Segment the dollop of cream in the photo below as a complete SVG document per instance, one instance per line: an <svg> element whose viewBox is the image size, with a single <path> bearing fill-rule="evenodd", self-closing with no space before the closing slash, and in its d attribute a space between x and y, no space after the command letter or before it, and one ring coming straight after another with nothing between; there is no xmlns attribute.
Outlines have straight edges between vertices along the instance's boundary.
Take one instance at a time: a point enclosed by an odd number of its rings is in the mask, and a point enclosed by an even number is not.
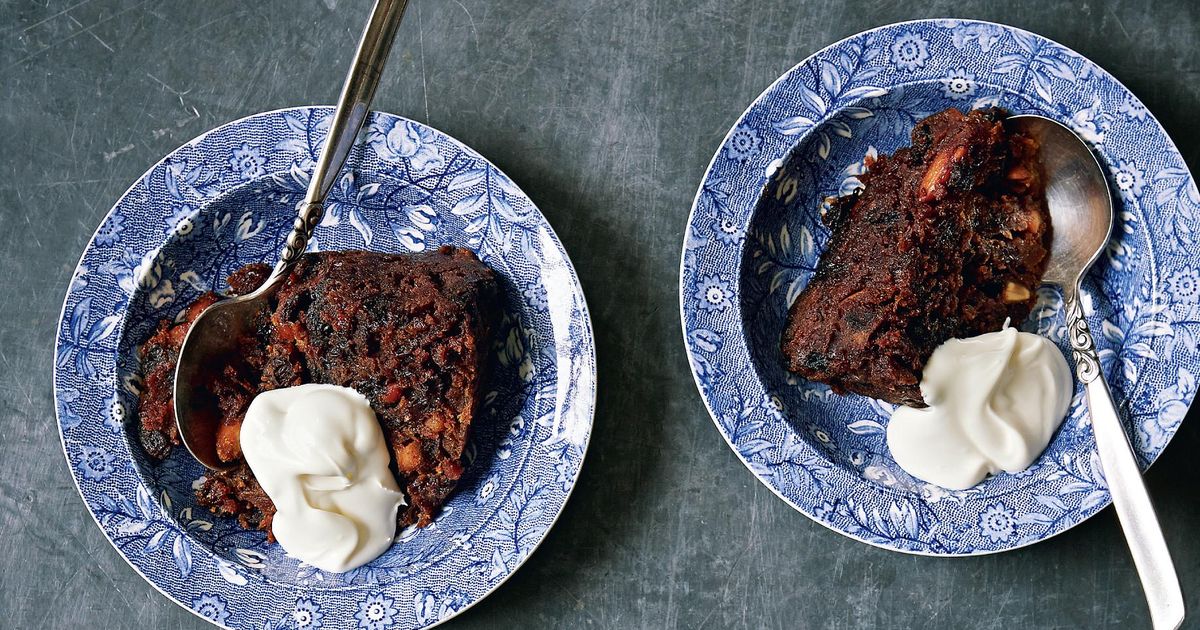
<svg viewBox="0 0 1200 630"><path fill-rule="evenodd" d="M343 572L365 564L387 550L395 535L397 509L405 500L389 467L390 456L380 427L367 399L353 389L325 384L306 384L257 394L249 407L239 435L243 454L254 475L278 509L271 524L274 535L288 555L326 571Z"/></svg>
<svg viewBox="0 0 1200 630"><path fill-rule="evenodd" d="M926 365L920 387L928 408L899 407L893 414L888 425L887 439L894 461L913 476L951 490L967 489L1001 470L1013 473L1026 469L1044 450L1069 409L1073 388L1071 371L1059 349L1046 338L1009 328L971 338L949 340L937 348Z"/></svg>

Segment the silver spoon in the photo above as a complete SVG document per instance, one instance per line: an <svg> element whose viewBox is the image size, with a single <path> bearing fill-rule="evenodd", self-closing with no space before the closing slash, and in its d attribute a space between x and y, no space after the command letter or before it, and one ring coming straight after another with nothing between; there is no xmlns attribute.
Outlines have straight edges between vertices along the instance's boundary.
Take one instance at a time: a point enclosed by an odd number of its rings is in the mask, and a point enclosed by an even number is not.
<svg viewBox="0 0 1200 630"><path fill-rule="evenodd" d="M219 369L231 355L239 352L238 341L249 329L253 316L262 310L304 251L314 229L323 215L325 198L335 183L367 115L407 0L377 0L365 29L330 125L329 132L291 233L287 238L278 262L269 276L259 288L246 295L220 301L209 307L196 319L185 338L178 357L173 394L176 424L184 445L199 462L214 470L228 469L231 465L218 457L216 449L216 418L209 412L211 397L205 389L203 377Z"/></svg>
<svg viewBox="0 0 1200 630"><path fill-rule="evenodd" d="M1148 601L1153 627L1157 630L1174 630L1184 621L1184 602L1176 572L1138 465L1101 370L1098 355L1078 298L1082 279L1106 247L1112 230L1113 210L1109 189L1100 164L1087 145L1070 129L1054 120L1036 115L1018 115L1009 119L1014 127L1038 140L1046 177L1046 195L1053 227L1053 243L1044 282L1060 287L1065 302L1068 333L1073 350L1077 379L1084 385L1097 448L1110 493Z"/></svg>

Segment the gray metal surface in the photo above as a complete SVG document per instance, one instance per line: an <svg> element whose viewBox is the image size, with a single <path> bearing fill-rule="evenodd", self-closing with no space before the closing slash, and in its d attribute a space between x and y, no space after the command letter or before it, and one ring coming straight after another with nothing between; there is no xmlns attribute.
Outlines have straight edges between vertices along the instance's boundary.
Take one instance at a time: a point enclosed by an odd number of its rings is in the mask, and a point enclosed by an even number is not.
<svg viewBox="0 0 1200 630"><path fill-rule="evenodd" d="M725 131L749 102L785 69L828 43L872 26L919 17L954 16L999 20L1036 31L1085 53L1128 85L1163 123L1193 167L1200 156L1200 127L1193 122L1200 95L1200 8L1191 0L1132 2L787 0L413 0L374 106L428 123L472 145L511 175L549 218L573 258L588 296L599 346L600 394L593 440L578 488L559 523L525 567L493 595L449 625L456 628L1147 628L1145 603L1112 509L1050 541L1006 554L970 559L915 558L856 543L813 523L778 500L737 461L707 417L688 371L679 334L676 281L683 227L698 181ZM0 624L7 628L205 628L202 622L151 589L107 544L76 494L59 447L50 381L55 323L71 271L99 220L125 188L162 155L210 127L257 111L336 100L338 75L350 60L369 4L345 0L159 2L138 0L0 1L0 485ZM1184 627L1200 627L1200 423L1193 412L1147 479L1192 612Z"/></svg>

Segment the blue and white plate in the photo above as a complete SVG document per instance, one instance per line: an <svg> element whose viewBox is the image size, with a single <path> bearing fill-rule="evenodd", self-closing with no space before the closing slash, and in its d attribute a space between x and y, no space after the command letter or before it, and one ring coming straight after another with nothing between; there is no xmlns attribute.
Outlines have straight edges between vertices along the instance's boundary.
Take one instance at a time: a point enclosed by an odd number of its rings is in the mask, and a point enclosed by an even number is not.
<svg viewBox="0 0 1200 630"><path fill-rule="evenodd" d="M471 248L502 277L507 311L493 353L493 378L474 428L467 471L441 515L427 529L406 528L385 556L345 574L327 573L287 557L279 546L195 505L192 484L204 471L182 448L160 463L146 456L136 437L139 372L135 350L162 317L173 317L203 291L223 288L226 275L248 262L273 262L295 215L333 110L314 106L259 114L219 127L186 144L155 165L121 197L88 244L68 290L57 335L55 395L64 451L81 495L106 537L138 572L174 601L216 624L232 628L420 628L432 626L466 609L497 587L525 561L557 518L575 484L589 439L595 398L594 342L584 296L565 251L540 212L508 177L470 148L434 129L393 115L374 113L349 158L349 169L336 185L310 248L412 252L449 244Z"/></svg>
<svg viewBox="0 0 1200 630"><path fill-rule="evenodd" d="M792 376L784 370L779 342L787 307L809 279L829 235L818 214L824 198L853 191L866 154L906 147L915 121L950 106L966 109L998 104L1014 112L1043 114L1068 124L1094 147L1107 167L1118 213L1114 241L1085 284L1085 308L1111 388L1143 468L1153 462L1173 436L1196 392L1200 363L1200 274L1196 243L1200 235L1200 194L1179 152L1147 109L1113 77L1076 52L1029 32L984 21L931 20L893 24L856 35L817 52L779 78L741 116L712 160L694 202L683 248L680 297L685 342L699 389L720 432L755 475L789 504L818 522L858 540L899 551L935 555L970 555L1008 550L1048 538L1090 517L1110 502L1086 413L1079 396L1048 450L1025 472L997 476L968 491L949 492L909 477L894 463L886 447L885 432L892 406L865 397L834 395L827 387ZM1060 298L1044 288L1034 313L1023 326L1066 346Z"/></svg>

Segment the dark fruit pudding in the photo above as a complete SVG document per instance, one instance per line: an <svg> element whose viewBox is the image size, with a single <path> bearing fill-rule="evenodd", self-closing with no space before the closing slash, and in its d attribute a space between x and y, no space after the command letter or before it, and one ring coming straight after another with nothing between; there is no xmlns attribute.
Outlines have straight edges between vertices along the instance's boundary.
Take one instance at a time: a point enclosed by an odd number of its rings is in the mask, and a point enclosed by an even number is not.
<svg viewBox="0 0 1200 630"><path fill-rule="evenodd" d="M218 514L236 516L243 526L269 531L275 508L242 458L239 432L247 408L257 393L307 383L324 383L353 388L367 397L380 423L389 446L397 479L409 503L398 516L399 524L429 525L463 474L462 456L481 397L480 384L492 335L500 314L497 276L469 250L445 247L433 252L401 255L358 251L335 251L305 254L259 316L256 331L241 341L241 353L214 369L209 382L217 425L217 451L222 460L237 464L231 471L208 473L197 493L198 501ZM220 296L209 292L196 300L177 321L163 320L140 351L144 380L139 406L141 443L151 456L162 459L179 443L171 397L176 357L191 322ZM249 265L229 276L232 294L244 294L256 288L270 272L266 265Z"/></svg>
<svg viewBox="0 0 1200 630"><path fill-rule="evenodd" d="M1036 141L1005 127L1006 112L996 108L966 113L951 108L920 121L911 135L912 145L869 162L862 191L835 199L824 217L832 235L810 282L790 307L781 345L788 369L810 380L829 384L835 392L854 392L901 405L925 407L919 388L923 367L935 349L945 341L999 330L1006 318L1019 325L1029 314L1048 260L1051 232Z"/></svg>

